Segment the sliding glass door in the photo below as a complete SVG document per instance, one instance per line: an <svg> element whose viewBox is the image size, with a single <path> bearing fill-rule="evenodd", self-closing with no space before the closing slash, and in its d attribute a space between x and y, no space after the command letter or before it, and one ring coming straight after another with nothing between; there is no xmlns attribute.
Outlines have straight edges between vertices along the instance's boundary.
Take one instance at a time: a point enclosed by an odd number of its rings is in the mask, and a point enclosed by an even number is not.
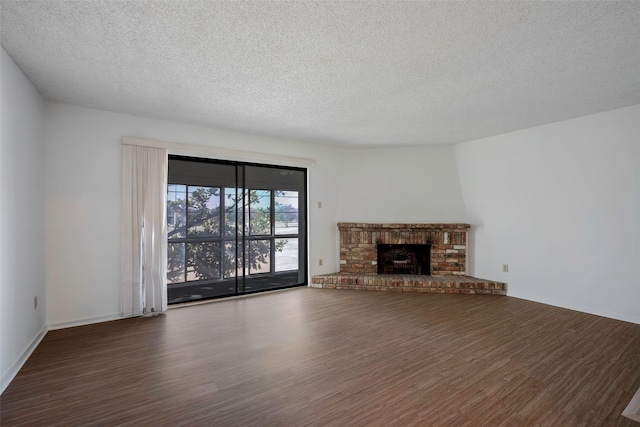
<svg viewBox="0 0 640 427"><path fill-rule="evenodd" d="M306 284L306 171L301 169L216 161L170 156L167 205L168 235L168 304L216 297L242 294Z"/></svg>

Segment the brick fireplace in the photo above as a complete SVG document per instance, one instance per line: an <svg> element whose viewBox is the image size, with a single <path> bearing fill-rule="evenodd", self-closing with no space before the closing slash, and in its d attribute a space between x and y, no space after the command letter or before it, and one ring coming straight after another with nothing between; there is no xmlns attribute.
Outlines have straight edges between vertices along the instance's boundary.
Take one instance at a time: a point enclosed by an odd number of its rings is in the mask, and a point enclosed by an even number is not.
<svg viewBox="0 0 640 427"><path fill-rule="evenodd" d="M431 245L430 267L430 275L435 276L462 276L466 275L467 234L470 224L379 224L357 223L338 223L340 234L340 273L378 274L378 245Z"/></svg>
<svg viewBox="0 0 640 427"><path fill-rule="evenodd" d="M467 276L467 239L470 225L458 223L450 224L400 224L338 223L340 235L340 272L312 277L310 286L317 288L439 293L507 295L507 283L498 282ZM378 266L380 261L391 262L391 266ZM390 252L382 254L378 254L378 247ZM412 260L416 265L410 266Z"/></svg>

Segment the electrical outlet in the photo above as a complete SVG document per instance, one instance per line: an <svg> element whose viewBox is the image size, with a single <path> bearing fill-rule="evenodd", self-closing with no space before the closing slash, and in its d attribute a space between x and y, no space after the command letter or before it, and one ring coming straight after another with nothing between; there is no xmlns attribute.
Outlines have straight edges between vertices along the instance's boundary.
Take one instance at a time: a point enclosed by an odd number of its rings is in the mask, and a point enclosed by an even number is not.
<svg viewBox="0 0 640 427"><path fill-rule="evenodd" d="M37 296L34 296L34 310L37 309L38 303Z"/></svg>
<svg viewBox="0 0 640 427"><path fill-rule="evenodd" d="M503 264L502 270L506 273L509 272L509 265L507 264Z"/></svg>
<svg viewBox="0 0 640 427"><path fill-rule="evenodd" d="M322 266L323 264L323 259L319 259L319 263L318 261L319 266Z"/></svg>

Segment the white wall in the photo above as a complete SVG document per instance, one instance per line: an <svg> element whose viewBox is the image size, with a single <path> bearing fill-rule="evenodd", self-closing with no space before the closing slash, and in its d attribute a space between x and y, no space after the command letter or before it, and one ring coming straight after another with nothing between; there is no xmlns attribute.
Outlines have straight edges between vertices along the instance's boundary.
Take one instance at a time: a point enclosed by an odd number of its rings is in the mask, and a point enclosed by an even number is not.
<svg viewBox="0 0 640 427"><path fill-rule="evenodd" d="M509 295L623 320L640 324L640 105L460 144L454 147L468 219L474 226L474 257L470 272L476 276L509 282ZM502 264L509 264L509 273L502 273Z"/></svg>
<svg viewBox="0 0 640 427"><path fill-rule="evenodd" d="M45 318L44 220L43 125L44 103L42 98L4 50L0 48L0 92L1 96L0 115L0 331L0 393L7 386L46 331ZM38 297L38 308L34 309L34 296Z"/></svg>
<svg viewBox="0 0 640 427"><path fill-rule="evenodd" d="M467 222L455 158L452 146L432 146L426 147L383 148L355 149L347 152L338 217L340 221L350 222L387 223L391 222L408 223Z"/></svg>
<svg viewBox="0 0 640 427"><path fill-rule="evenodd" d="M216 130L200 127L90 109L56 103L47 103L45 117L46 143L46 250L47 320L50 326L57 327L75 323L113 318L119 313L120 249L121 137L128 136L314 159L317 163L309 169L310 195L310 265L311 275L337 271L336 240L336 215L340 188L343 157L341 149ZM318 266L318 258L324 259L323 267ZM317 208L317 201L322 201L322 209Z"/></svg>
<svg viewBox="0 0 640 427"><path fill-rule="evenodd" d="M52 327L111 318L119 312L119 256L121 139L122 135L315 159L317 164L310 168L310 274L337 272L338 253L336 221L388 222L471 222L477 226L472 234L474 245L470 268L477 276L508 281L511 295L638 322L638 311L632 301L637 298L639 213L638 190L638 106L449 147L343 149L223 131L55 103L45 103L46 276L47 322ZM500 271L502 263L509 263L512 271L505 275ZM323 267L318 266L318 258L324 259Z"/></svg>

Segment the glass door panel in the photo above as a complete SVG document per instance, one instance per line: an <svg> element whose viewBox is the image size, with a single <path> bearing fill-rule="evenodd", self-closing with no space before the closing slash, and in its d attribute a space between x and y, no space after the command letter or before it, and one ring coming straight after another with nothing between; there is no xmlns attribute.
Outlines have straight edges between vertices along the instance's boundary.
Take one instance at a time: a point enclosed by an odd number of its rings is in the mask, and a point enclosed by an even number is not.
<svg viewBox="0 0 640 427"><path fill-rule="evenodd" d="M185 243L178 243L168 242L167 273L167 280L168 284L182 283L186 282L185 247Z"/></svg>
<svg viewBox="0 0 640 427"><path fill-rule="evenodd" d="M187 281L200 281L220 279L220 242L198 242L196 243L187 243L187 249L186 253L187 263L187 272L186 277Z"/></svg>
<svg viewBox="0 0 640 427"><path fill-rule="evenodd" d="M188 237L215 237L220 235L220 188L215 187L193 186L187 186L187 192L188 196L187 205L187 221L186 228Z"/></svg>
<svg viewBox="0 0 640 427"><path fill-rule="evenodd" d="M167 278L169 304L228 295L234 295L306 284L306 170L272 167L169 156L169 183L167 192L168 252Z"/></svg>
<svg viewBox="0 0 640 427"><path fill-rule="evenodd" d="M299 255L298 238L288 238L284 239L275 239L275 271L278 272L297 270L299 265Z"/></svg>
<svg viewBox="0 0 640 427"><path fill-rule="evenodd" d="M298 191L277 191L275 197L275 234L279 235L286 234L298 235L298 225L299 221L298 216L299 212L298 207Z"/></svg>

